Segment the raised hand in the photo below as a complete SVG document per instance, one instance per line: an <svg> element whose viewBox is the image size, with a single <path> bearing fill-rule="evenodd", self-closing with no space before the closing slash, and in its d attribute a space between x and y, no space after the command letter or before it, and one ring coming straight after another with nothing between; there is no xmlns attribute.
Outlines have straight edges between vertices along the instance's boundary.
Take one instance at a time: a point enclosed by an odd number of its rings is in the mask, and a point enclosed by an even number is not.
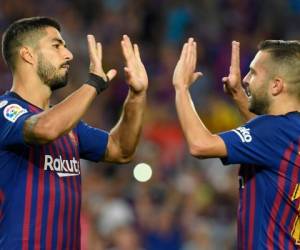
<svg viewBox="0 0 300 250"><path fill-rule="evenodd" d="M230 95L232 95L238 91L242 89L241 81L240 62L240 43L233 40L232 44L231 59L231 63L230 67L229 74L227 77L223 77L222 79L224 90L224 91Z"/></svg>
<svg viewBox="0 0 300 250"><path fill-rule="evenodd" d="M181 54L180 58L175 68L173 76L173 84L175 88L175 89L180 88L182 87L187 88L192 85L193 82L201 76L202 76L202 72L195 72L197 59L197 47L196 43L193 38L189 38L187 43L184 44Z"/></svg>
<svg viewBox="0 0 300 250"><path fill-rule="evenodd" d="M89 72L97 75L104 79L105 81L109 81L111 80L116 76L117 72L114 68L110 70L106 73L104 72L102 64L102 46L100 42L96 42L95 37L92 35L87 35L88 48L90 60Z"/></svg>
<svg viewBox="0 0 300 250"><path fill-rule="evenodd" d="M147 73L143 64L141 60L140 55L139 49L137 44L132 45L131 41L127 35L124 35L121 44L122 49L125 60L126 65L124 68L126 79L130 87L134 92L139 93L144 91L147 90L148 86L148 78Z"/></svg>

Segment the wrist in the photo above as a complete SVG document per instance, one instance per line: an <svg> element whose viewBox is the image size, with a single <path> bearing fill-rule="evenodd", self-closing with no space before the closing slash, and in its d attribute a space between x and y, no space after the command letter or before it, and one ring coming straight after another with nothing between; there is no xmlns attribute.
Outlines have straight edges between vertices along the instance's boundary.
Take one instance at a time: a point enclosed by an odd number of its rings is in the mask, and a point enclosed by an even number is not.
<svg viewBox="0 0 300 250"><path fill-rule="evenodd" d="M181 84L174 84L174 88L176 92L184 92L189 91L189 87L187 85Z"/></svg>
<svg viewBox="0 0 300 250"><path fill-rule="evenodd" d="M130 99L135 100L145 99L147 95L147 91L146 90L138 91L140 92L133 91L130 87L129 92L129 94L128 95Z"/></svg>
<svg viewBox="0 0 300 250"><path fill-rule="evenodd" d="M85 83L90 85L94 87L96 89L97 93L98 94L103 91L108 87L108 81L106 81L101 77L98 75L91 73L90 74L89 72L87 81Z"/></svg>

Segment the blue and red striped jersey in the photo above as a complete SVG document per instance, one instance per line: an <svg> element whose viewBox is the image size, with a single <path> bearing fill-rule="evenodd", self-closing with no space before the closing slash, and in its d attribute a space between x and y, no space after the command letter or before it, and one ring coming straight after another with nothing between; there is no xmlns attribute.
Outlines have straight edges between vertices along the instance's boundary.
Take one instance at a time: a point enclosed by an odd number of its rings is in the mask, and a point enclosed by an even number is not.
<svg viewBox="0 0 300 250"><path fill-rule="evenodd" d="M226 144L228 154L226 158L222 159L223 163L228 164L241 164L239 173L240 193L240 198L238 212L238 249L299 249L300 247L300 113L296 112L291 112L284 115L275 116L269 115L263 115L255 118L239 128L219 134Z"/></svg>
<svg viewBox="0 0 300 250"><path fill-rule="evenodd" d="M12 91L0 97L0 229L0 249L80 249L80 223L81 189L80 158L96 161L102 159L106 150L108 139L108 133L91 127L80 121L77 126L69 133L48 144L42 145L29 145L24 142L23 129L24 123L29 117L43 111L24 100Z"/></svg>

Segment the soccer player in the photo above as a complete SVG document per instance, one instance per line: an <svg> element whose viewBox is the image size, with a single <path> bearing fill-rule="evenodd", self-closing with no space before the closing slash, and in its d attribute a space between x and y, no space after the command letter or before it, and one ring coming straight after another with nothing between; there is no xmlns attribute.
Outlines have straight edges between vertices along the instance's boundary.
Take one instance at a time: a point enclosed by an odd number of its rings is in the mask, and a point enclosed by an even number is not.
<svg viewBox="0 0 300 250"><path fill-rule="evenodd" d="M180 122L188 144L190 153L194 156L199 158L220 157L225 164L241 164L239 175L240 191L240 202L238 212L238 249L300 249L300 243L300 131L300 43L296 41L282 41L268 40L263 42L259 45L258 52L251 63L249 72L242 81L246 92L242 91L239 64L239 42L233 42L230 72L228 77L223 78L227 91L232 95L245 117L250 119L247 123L235 129L217 134L212 134L204 125L195 110L189 92L189 88L196 79L201 76L202 72L195 72L196 64L196 43L191 37L183 48L173 76L173 83L176 93L176 106ZM247 93L249 104L249 111L247 108L245 92Z"/></svg>
<svg viewBox="0 0 300 250"><path fill-rule="evenodd" d="M102 67L102 51L101 44L95 40L94 35L88 35L87 39L90 61L88 79L81 87L57 105L49 108L49 99L53 90L66 86L70 62L73 57L60 33L60 26L55 20L44 17L34 17L19 20L11 24L2 36L2 49L3 57L12 72L13 82L11 90L0 97L0 249L80 249L80 219L81 189L80 158L96 161L123 163L129 162L132 158L140 135L146 100L146 92L148 85L147 74L140 58L138 45L132 45L128 36L124 35L121 44L126 64L125 71L129 90L120 119L111 131L107 132L91 127L80 120L98 94L106 88L117 72L113 69L105 73Z"/></svg>

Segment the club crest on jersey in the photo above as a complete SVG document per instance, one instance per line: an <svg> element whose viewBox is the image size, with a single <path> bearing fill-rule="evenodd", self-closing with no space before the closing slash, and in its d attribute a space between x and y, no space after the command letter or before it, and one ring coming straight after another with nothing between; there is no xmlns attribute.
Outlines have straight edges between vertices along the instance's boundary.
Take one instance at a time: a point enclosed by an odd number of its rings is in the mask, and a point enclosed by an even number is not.
<svg viewBox="0 0 300 250"><path fill-rule="evenodd" d="M45 171L48 170L56 172L59 177L64 177L80 175L80 162L75 159L75 157L74 156L72 160L66 160L61 158L63 157L59 156L58 158L55 158L50 155L45 155L44 168Z"/></svg>
<svg viewBox="0 0 300 250"><path fill-rule="evenodd" d="M234 132L239 136L242 142L249 143L252 141L252 137L250 133L250 129L245 127L238 127L237 129L231 130Z"/></svg>
<svg viewBox="0 0 300 250"><path fill-rule="evenodd" d="M28 111L19 105L17 104L11 104L7 106L6 106L3 112L5 118L10 121L14 123L19 117L28 112Z"/></svg>

